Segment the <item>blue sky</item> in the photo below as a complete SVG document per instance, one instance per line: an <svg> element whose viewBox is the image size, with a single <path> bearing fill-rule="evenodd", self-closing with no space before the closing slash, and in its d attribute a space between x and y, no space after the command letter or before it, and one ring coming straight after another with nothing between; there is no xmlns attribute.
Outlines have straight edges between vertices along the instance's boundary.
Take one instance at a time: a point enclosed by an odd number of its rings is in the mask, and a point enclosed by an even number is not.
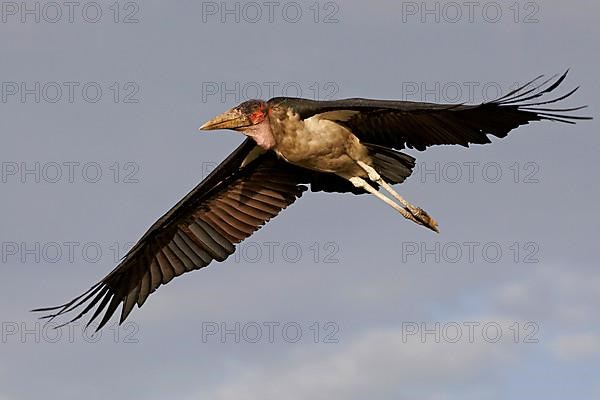
<svg viewBox="0 0 600 400"><path fill-rule="evenodd" d="M564 89L582 85L568 105L590 104L587 114L595 117L599 99L597 1L479 2L471 11L464 3L368 2L275 2L272 11L263 2L220 3L195 1L79 4L71 12L63 3L26 3L3 3L0 26L2 98L0 104L2 195L0 310L0 400L29 400L51 393L53 397L101 399L107 398L320 399L528 399L599 398L600 325L598 319L600 280L596 257L599 229L596 157L600 148L597 119L572 126L543 122L521 127L505 139L473 148L442 147L412 153L420 168L397 190L427 211L441 223L439 236L406 221L371 196L308 194L249 239L229 260L175 280L159 290L119 328L111 323L98 338L78 325L55 332L42 327L28 309L60 303L82 292L111 270L125 249L242 140L236 132L197 132L199 124L250 96L361 97L477 103L541 74L550 75L572 68Z"/></svg>

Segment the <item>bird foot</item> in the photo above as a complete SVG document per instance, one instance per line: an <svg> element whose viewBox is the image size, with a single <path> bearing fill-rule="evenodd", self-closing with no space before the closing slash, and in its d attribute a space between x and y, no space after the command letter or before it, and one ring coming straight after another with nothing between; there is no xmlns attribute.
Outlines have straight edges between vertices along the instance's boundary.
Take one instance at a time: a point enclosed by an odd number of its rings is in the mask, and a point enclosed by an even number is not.
<svg viewBox="0 0 600 400"><path fill-rule="evenodd" d="M416 207L416 211L415 213L411 213L419 223L432 230L437 233L439 233L439 229L437 221L435 220L430 216L429 216L427 212L422 209L418 207Z"/></svg>

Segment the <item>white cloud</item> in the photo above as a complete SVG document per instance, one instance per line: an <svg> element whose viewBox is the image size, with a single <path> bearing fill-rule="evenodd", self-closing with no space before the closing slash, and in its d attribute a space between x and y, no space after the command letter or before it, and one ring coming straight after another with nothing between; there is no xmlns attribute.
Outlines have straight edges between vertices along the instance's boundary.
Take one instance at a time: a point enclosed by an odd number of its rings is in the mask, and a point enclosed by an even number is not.
<svg viewBox="0 0 600 400"><path fill-rule="evenodd" d="M534 319L543 325L563 328L567 326L572 329L578 325L587 324L595 320L596 311L600 305L600 299L597 295L600 290L600 275L597 270L586 268L574 268L568 265L538 265L527 273L520 274L506 284L498 286L492 293L492 309L520 319Z"/></svg>
<svg viewBox="0 0 600 400"><path fill-rule="evenodd" d="M492 365L510 363L516 348L500 342L495 344L478 341L471 343L464 341L456 343L414 342L403 343L401 329L371 330L348 345L328 354L318 352L308 355L299 353L285 360L285 364L268 366L258 370L247 369L236 379L226 379L226 383L217 388L208 396L200 396L220 400L236 400L242 398L249 400L290 399L320 399L343 398L349 399L378 398L414 398L417 392L420 399L447 399L447 393L462 394L464 398L476 398L486 392L483 368ZM462 386L469 387L469 392L461 393Z"/></svg>
<svg viewBox="0 0 600 400"><path fill-rule="evenodd" d="M600 335L589 333L578 333L580 334L560 335L551 345L552 349L558 357L567 360L575 360L593 357L600 356Z"/></svg>

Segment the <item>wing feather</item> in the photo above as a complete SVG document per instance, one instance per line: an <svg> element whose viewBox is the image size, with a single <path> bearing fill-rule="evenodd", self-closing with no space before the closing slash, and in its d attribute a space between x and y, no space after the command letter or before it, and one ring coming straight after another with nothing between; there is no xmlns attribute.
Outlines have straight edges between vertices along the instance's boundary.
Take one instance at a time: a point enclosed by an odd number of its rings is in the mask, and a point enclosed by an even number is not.
<svg viewBox="0 0 600 400"><path fill-rule="evenodd" d="M153 225L113 271L84 294L61 306L33 310L51 313L41 318L52 319L80 308L84 309L67 323L77 320L96 307L88 325L102 315L98 329L106 325L121 303L120 323L126 320L136 303L140 308L151 293L174 278L190 271L205 267L213 260L222 261L235 251L235 244L246 238L302 195L306 188L301 181L306 179L301 170L277 159L274 153L263 153L249 162L244 160L256 146L249 138L202 182Z"/></svg>
<svg viewBox="0 0 600 400"><path fill-rule="evenodd" d="M537 106L556 103L569 97L576 92L578 88L569 91L565 94L545 101L530 102L558 89L567 77L568 71L559 77L553 76L545 80L540 76L517 89L493 101L475 105L453 104L438 104L419 102L363 99L359 98L330 101L318 101L288 98L276 98L269 101L275 104L290 107L303 118L317 115L321 118L333 120L350 129L362 142L375 144L396 149L411 148L422 150L434 145L461 145L467 147L471 144L483 144L491 142L488 135L504 138L511 130L532 121L547 120L566 123L590 119L590 117L572 115L567 113L580 110L586 107L558 108L538 108Z"/></svg>

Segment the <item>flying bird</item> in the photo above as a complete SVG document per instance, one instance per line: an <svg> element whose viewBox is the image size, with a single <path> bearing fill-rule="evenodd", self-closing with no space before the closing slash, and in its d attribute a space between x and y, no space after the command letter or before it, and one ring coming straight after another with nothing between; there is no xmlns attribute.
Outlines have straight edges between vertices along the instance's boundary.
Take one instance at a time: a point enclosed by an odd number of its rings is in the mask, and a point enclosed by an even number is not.
<svg viewBox="0 0 600 400"><path fill-rule="evenodd" d="M87 327L103 313L96 330L101 330L122 303L120 324L128 317L135 305L141 307L151 293L177 276L206 266L214 260L223 261L235 251L235 246L296 200L310 187L312 192L370 193L396 210L407 219L437 232L438 224L426 211L409 203L391 187L409 177L415 164L415 158L398 150L413 149L421 151L433 145L463 145L491 143L488 134L502 139L512 130L533 121L547 120L571 124L589 118L568 114L586 107L562 108L546 107L572 95L578 88L552 99L539 99L554 90L566 79L566 74L545 80L541 76L496 100L476 105L446 104L354 98L335 101L320 101L286 97L247 101L201 125L200 130L232 129L247 136L244 142L188 194L155 223L131 249L115 269L82 295L60 306L33 310L50 313L41 317L48 320L72 312L76 315L63 325L76 321L95 308Z"/></svg>

